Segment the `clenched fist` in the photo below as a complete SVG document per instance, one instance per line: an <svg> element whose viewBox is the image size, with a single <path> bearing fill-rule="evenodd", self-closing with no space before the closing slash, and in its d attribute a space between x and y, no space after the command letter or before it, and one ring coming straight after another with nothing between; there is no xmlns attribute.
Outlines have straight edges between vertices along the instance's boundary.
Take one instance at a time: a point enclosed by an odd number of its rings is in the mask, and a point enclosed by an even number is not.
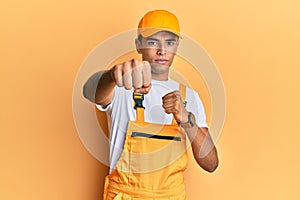
<svg viewBox="0 0 300 200"><path fill-rule="evenodd" d="M171 92L162 97L162 101L163 105L162 105L165 110L165 111L167 114L171 114L172 113L174 117L177 122L184 122L188 121L188 112L185 107L180 95L180 92L178 91L175 91Z"/></svg>
<svg viewBox="0 0 300 200"><path fill-rule="evenodd" d="M118 87L124 87L129 90L133 88L134 88L135 92L140 92L138 93L146 94L150 91L151 85L151 67L148 61L140 61L136 59L132 59L131 61L128 61L114 66L111 71L111 74Z"/></svg>

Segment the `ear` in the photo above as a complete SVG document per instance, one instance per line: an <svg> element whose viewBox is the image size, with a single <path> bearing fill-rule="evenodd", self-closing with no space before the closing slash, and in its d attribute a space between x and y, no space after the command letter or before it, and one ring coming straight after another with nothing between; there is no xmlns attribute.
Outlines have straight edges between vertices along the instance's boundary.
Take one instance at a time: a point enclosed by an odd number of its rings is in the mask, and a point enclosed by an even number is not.
<svg viewBox="0 0 300 200"><path fill-rule="evenodd" d="M174 52L175 56L177 54L177 50L180 43L180 41L178 37L176 43L176 48Z"/></svg>
<svg viewBox="0 0 300 200"><path fill-rule="evenodd" d="M135 39L135 43L137 52L140 54L141 54L142 45L140 41L141 40Z"/></svg>
<svg viewBox="0 0 300 200"><path fill-rule="evenodd" d="M177 41L177 45L178 47L180 43L180 39L178 37Z"/></svg>

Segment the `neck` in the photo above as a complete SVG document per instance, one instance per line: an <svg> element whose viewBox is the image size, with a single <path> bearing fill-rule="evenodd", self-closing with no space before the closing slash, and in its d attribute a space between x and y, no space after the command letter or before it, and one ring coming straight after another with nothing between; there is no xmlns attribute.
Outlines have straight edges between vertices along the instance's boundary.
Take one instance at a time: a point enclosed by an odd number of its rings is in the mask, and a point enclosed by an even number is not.
<svg viewBox="0 0 300 200"><path fill-rule="evenodd" d="M168 79L168 73L166 74L159 74L151 73L152 79L154 80L163 81L167 81Z"/></svg>

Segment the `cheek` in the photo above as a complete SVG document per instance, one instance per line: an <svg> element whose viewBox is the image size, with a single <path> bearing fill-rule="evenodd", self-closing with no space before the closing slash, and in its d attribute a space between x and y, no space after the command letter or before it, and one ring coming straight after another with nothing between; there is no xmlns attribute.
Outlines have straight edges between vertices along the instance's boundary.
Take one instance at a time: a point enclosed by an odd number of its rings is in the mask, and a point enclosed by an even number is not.
<svg viewBox="0 0 300 200"><path fill-rule="evenodd" d="M155 50L149 49L144 49L140 52L142 53L142 57L145 59L150 60L154 58L156 54Z"/></svg>
<svg viewBox="0 0 300 200"><path fill-rule="evenodd" d="M171 53L169 56L169 61L172 62L175 56L175 54Z"/></svg>

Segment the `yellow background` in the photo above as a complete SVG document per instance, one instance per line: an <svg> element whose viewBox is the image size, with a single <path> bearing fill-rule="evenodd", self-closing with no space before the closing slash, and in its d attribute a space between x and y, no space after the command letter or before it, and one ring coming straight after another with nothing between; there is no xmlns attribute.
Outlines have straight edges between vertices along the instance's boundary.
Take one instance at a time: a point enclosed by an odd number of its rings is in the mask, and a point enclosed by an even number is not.
<svg viewBox="0 0 300 200"><path fill-rule="evenodd" d="M0 199L6 200L17 199L53 199L92 200L101 199L104 166L91 156L82 144L76 131L72 116L72 89L80 65L95 46L109 37L122 31L135 28L140 18L146 11L156 8L168 9L178 16L183 32L193 38L207 50L217 65L225 85L227 98L227 112L225 124L222 134L217 144L220 160L219 169L210 175L192 164L186 176L188 183L187 191L191 200L206 199L300 199L299 187L300 183L299 110L300 36L300 4L298 0L207 1L172 0L164 1L151 0L117 1L30 1L1 1L0 36L0 82L1 101L0 108L0 163Z"/></svg>

